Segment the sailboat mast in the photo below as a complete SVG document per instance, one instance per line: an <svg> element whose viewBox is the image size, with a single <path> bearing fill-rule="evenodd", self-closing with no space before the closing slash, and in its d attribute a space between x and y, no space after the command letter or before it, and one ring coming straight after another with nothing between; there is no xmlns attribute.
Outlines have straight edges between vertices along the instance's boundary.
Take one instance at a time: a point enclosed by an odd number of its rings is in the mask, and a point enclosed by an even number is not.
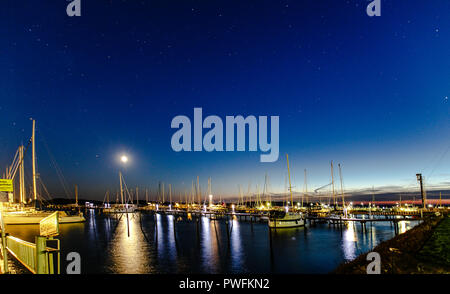
<svg viewBox="0 0 450 294"><path fill-rule="evenodd" d="M303 200L305 199L307 203L307 195L306 197L307 193L307 172L305 168L304 173L304 184L305 188L304 199L302 199L302 208L304 204L303 205Z"/></svg>
<svg viewBox="0 0 450 294"><path fill-rule="evenodd" d="M79 186L75 185L75 199L76 203L75 203L77 207L78 205L78 187Z"/></svg>
<svg viewBox="0 0 450 294"><path fill-rule="evenodd" d="M33 183L33 196L35 201L37 200L37 196L36 177L36 163L35 144L35 120L33 120L32 135L32 165Z"/></svg>
<svg viewBox="0 0 450 294"><path fill-rule="evenodd" d="M139 203L139 189L140 188L136 187L136 204L138 207Z"/></svg>
<svg viewBox="0 0 450 294"><path fill-rule="evenodd" d="M20 146L20 165L19 174L20 198L20 202L22 203L26 203L25 187L24 174L24 145Z"/></svg>
<svg viewBox="0 0 450 294"><path fill-rule="evenodd" d="M342 203L342 207L346 206L345 205L345 199L343 187L343 182L342 175L341 166L342 165L338 164L339 170L340 181L341 189Z"/></svg>
<svg viewBox="0 0 450 294"><path fill-rule="evenodd" d="M333 161L331 161L331 169L332 185L332 194L335 207L336 205L336 199L334 185L334 178L333 165Z"/></svg>
<svg viewBox="0 0 450 294"><path fill-rule="evenodd" d="M209 177L208 180L208 195L205 195L205 204L206 202L206 197L209 197L209 202L210 200L209 206L213 205L212 204L212 192L211 181L211 177Z"/></svg>
<svg viewBox="0 0 450 294"><path fill-rule="evenodd" d="M122 205L124 204L123 193L122 178L122 174L119 170L120 187L121 201Z"/></svg>
<svg viewBox="0 0 450 294"><path fill-rule="evenodd" d="M287 162L288 171L289 183L289 188L291 200L291 204L293 207L293 199L292 190L291 183L290 170L289 163L288 154L286 154Z"/></svg>
<svg viewBox="0 0 450 294"><path fill-rule="evenodd" d="M169 184L169 198L170 206L172 203L172 193L171 184Z"/></svg>
<svg viewBox="0 0 450 294"><path fill-rule="evenodd" d="M196 191L197 195L197 199L200 206L201 204L201 196L199 190L200 190L199 185L199 176L197 176L197 187Z"/></svg>

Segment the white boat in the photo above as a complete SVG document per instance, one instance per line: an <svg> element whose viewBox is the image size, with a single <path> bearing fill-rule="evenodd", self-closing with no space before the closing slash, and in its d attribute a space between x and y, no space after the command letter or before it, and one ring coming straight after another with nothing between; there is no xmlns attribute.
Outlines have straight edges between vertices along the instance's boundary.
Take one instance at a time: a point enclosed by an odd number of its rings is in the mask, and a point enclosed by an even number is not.
<svg viewBox="0 0 450 294"><path fill-rule="evenodd" d="M14 211L12 212L4 212L3 217L4 223L8 225L16 225L35 224L39 224L42 219L52 214L54 212L42 212L36 211L32 212L28 211ZM63 211L59 211L59 224L75 223L84 222L85 218L81 212L75 215L69 215Z"/></svg>
<svg viewBox="0 0 450 294"><path fill-rule="evenodd" d="M269 228L273 229L278 228L289 228L300 227L305 225L305 221L302 216L301 214L295 213L287 213L283 211L272 211L269 216L269 223L268 221Z"/></svg>

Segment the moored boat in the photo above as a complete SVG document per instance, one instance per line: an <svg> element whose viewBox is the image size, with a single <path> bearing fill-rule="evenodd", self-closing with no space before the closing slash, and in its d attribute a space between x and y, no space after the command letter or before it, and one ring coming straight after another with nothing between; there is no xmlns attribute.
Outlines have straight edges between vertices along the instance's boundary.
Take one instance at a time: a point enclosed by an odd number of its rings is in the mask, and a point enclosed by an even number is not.
<svg viewBox="0 0 450 294"><path fill-rule="evenodd" d="M39 224L41 220L48 216L54 212L44 212L36 211L32 212L28 211L15 211L13 212L4 212L3 217L4 223L8 225L16 225L35 224ZM64 211L59 211L59 224L75 223L84 222L85 218L81 212L74 215L68 214Z"/></svg>
<svg viewBox="0 0 450 294"><path fill-rule="evenodd" d="M304 226L305 224L302 214L285 212L283 211L272 211L269 215L269 223L268 221L269 228L273 229L278 228L291 228Z"/></svg>

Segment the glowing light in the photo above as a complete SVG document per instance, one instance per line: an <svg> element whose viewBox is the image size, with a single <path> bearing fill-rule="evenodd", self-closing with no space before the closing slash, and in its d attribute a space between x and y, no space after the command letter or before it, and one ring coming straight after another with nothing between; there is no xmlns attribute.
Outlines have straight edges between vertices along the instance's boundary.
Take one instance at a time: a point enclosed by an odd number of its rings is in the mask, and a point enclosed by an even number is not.
<svg viewBox="0 0 450 294"><path fill-rule="evenodd" d="M121 161L124 163L127 163L128 161L128 157L126 155L122 155L121 157Z"/></svg>

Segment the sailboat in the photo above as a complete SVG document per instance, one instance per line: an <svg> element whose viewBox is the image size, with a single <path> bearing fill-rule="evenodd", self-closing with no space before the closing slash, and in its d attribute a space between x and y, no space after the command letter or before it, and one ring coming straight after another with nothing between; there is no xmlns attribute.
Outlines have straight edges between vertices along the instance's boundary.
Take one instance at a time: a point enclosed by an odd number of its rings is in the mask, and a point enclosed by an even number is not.
<svg viewBox="0 0 450 294"><path fill-rule="evenodd" d="M128 200L124 203L124 192L128 193L125 197L129 200L130 197L128 189L125 183L125 191L123 186L124 184L124 178L121 172L119 172L120 190L121 199L121 203L111 204L109 204L109 195L108 198L108 202L104 209L103 210L104 213L133 213L137 210L137 205L128 202Z"/></svg>
<svg viewBox="0 0 450 294"><path fill-rule="evenodd" d="M268 224L269 228L273 229L280 228L289 228L300 227L305 225L305 221L302 214L300 213L289 212L289 206L286 206L285 211L278 211L274 210L269 213L269 219ZM286 153L288 171L289 179L289 187L291 199L290 202L293 208L293 199L291 182L288 156Z"/></svg>
<svg viewBox="0 0 450 294"><path fill-rule="evenodd" d="M18 169L19 170L20 190L20 204L12 203L2 203L2 215L5 224L12 225L35 224L39 224L42 219L52 214L54 212L42 211L37 210L36 207L28 207L24 205L26 203L24 177L24 146L19 146L19 160L14 160L7 176L9 179L13 180ZM37 198L36 176L35 133L35 120L33 120L32 139L31 137L32 151L33 185L33 193L35 206L38 203ZM59 211L58 215L60 224L69 223L76 223L85 221L84 215L80 212L73 214L63 211Z"/></svg>

